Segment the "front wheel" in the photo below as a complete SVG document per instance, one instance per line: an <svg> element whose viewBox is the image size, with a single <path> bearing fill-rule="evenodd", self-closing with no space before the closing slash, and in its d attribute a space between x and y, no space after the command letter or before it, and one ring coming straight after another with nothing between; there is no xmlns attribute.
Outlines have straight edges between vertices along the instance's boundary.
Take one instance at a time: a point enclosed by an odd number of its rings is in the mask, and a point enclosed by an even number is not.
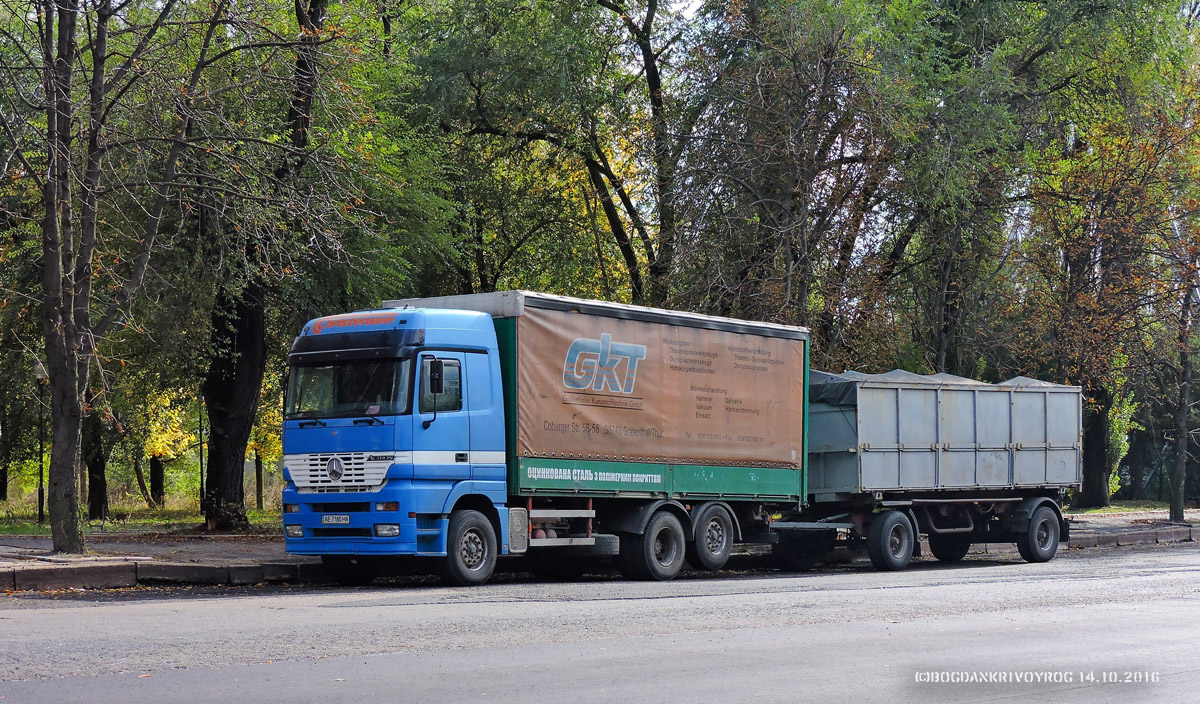
<svg viewBox="0 0 1200 704"><path fill-rule="evenodd" d="M443 564L442 577L447 583L463 586L474 586L484 584L493 573L497 558L497 544L495 531L490 521L480 512L472 510L455 511L450 517L447 544L447 555Z"/></svg>
<svg viewBox="0 0 1200 704"><path fill-rule="evenodd" d="M1022 533L1015 536L1017 548L1023 559L1029 562L1038 563L1046 562L1053 558L1058 548L1060 533L1060 526L1057 514L1052 508L1046 505L1042 505L1033 512L1028 528Z"/></svg>
<svg viewBox="0 0 1200 704"><path fill-rule="evenodd" d="M903 513L893 510L888 510L875 515L868 527L868 553L872 563L878 570L893 571L904 569L909 563L913 554L914 537L911 523Z"/></svg>

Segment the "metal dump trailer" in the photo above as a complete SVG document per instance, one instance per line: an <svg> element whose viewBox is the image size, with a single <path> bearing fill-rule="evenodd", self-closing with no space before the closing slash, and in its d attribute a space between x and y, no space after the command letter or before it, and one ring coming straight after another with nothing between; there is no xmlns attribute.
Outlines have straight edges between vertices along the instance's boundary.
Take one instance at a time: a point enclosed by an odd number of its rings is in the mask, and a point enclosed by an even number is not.
<svg viewBox="0 0 1200 704"><path fill-rule="evenodd" d="M809 504L806 520L790 522L800 530L812 530L824 522L849 518L841 525L864 537L877 567L896 569L908 540L915 549L917 533L928 533L931 550L940 560L957 561L975 542L1016 542L1023 556L1032 561L1048 560L1068 529L1058 506L1066 490L1079 485L1081 473L1081 389L1020 377L995 385L944 374L922 376L899 370L873 375L851 372L832 374L813 370L810 377ZM882 534L873 546L872 529Z"/></svg>

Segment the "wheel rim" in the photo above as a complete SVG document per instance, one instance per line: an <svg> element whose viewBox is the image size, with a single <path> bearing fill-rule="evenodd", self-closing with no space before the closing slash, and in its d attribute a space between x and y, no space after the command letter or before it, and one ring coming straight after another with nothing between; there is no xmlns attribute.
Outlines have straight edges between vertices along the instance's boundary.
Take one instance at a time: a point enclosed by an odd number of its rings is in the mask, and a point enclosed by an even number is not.
<svg viewBox="0 0 1200 704"><path fill-rule="evenodd" d="M726 537L724 528L720 520L713 518L707 523L705 534L705 546L709 553L715 555L720 553L724 548Z"/></svg>
<svg viewBox="0 0 1200 704"><path fill-rule="evenodd" d="M677 544L669 530L663 529L656 533L653 546L654 552L654 558L657 563L662 566L669 566L675 561L678 548Z"/></svg>
<svg viewBox="0 0 1200 704"><path fill-rule="evenodd" d="M1044 520L1038 523L1035 539L1036 545L1039 551L1046 551L1051 547L1052 537L1052 531L1048 520Z"/></svg>
<svg viewBox="0 0 1200 704"><path fill-rule="evenodd" d="M459 553L465 567L470 570L476 570L483 564L486 552L485 544L482 536L478 530L473 529L468 531L464 534L459 546Z"/></svg>
<svg viewBox="0 0 1200 704"><path fill-rule="evenodd" d="M902 559L905 555L905 549L907 541L907 536L901 525L898 524L892 527L888 537L888 548L891 555L897 559Z"/></svg>

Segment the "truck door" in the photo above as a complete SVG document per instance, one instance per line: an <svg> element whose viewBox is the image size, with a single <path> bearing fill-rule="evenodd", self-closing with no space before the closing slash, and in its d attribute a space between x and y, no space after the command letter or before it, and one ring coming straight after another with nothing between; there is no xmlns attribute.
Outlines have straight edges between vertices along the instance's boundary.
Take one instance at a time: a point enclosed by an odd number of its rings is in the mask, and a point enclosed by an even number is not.
<svg viewBox="0 0 1200 704"><path fill-rule="evenodd" d="M472 479L503 482L506 478L504 421L501 389L497 379L493 378L494 351L492 355L475 353L466 355L466 367L468 382L467 402L470 419L470 428Z"/></svg>
<svg viewBox="0 0 1200 704"><path fill-rule="evenodd" d="M420 354L419 377L416 392L413 446L414 477L428 479L464 480L470 478L470 433L468 416L464 357L462 353L433 351ZM443 393L433 395L431 384L431 362L435 359L442 361L443 377Z"/></svg>

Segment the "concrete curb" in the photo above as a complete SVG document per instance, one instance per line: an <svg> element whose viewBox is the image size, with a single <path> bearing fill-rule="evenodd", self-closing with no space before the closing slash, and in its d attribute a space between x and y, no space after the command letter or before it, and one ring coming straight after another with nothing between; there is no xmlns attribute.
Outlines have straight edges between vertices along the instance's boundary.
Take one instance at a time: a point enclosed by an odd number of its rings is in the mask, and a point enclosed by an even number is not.
<svg viewBox="0 0 1200 704"><path fill-rule="evenodd" d="M230 570L228 566L209 565L185 563L157 562L140 562L137 569L137 582L142 583L158 583L162 582L204 585L215 585L228 584L230 580Z"/></svg>
<svg viewBox="0 0 1200 704"><path fill-rule="evenodd" d="M11 569L0 570L0 590L15 590L15 570Z"/></svg>
<svg viewBox="0 0 1200 704"><path fill-rule="evenodd" d="M1179 526L1175 527L1162 529L1157 530L1157 543L1184 542L1189 542L1195 540L1195 534L1192 526Z"/></svg>
<svg viewBox="0 0 1200 704"><path fill-rule="evenodd" d="M14 589L18 591L32 590L37 591L75 588L80 589L102 589L131 587L137 584L137 563L131 562L100 564L61 565L25 568L14 570Z"/></svg>

